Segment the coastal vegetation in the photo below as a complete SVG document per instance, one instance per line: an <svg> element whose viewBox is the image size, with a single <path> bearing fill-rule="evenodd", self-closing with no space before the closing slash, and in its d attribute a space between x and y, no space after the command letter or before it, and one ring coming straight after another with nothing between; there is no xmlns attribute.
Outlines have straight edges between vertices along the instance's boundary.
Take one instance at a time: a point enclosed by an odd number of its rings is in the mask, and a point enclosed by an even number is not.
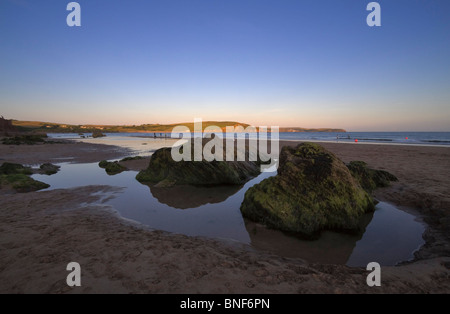
<svg viewBox="0 0 450 314"><path fill-rule="evenodd" d="M12 120L12 125L20 131L42 132L51 133L78 133L76 134L92 133L97 130L99 130L104 133L123 133L146 132L159 132L163 133L167 132L171 132L174 127L179 126L186 126L192 133L194 130L194 123L192 122L169 124L152 124L130 125L77 125L58 123L31 121L26 121ZM219 127L223 133L228 125L234 127L241 126L245 129L250 124L233 121L202 121L202 130L208 127L213 126ZM287 128L280 128L280 132L347 132L343 129L322 128L316 129L310 128L291 127Z"/></svg>

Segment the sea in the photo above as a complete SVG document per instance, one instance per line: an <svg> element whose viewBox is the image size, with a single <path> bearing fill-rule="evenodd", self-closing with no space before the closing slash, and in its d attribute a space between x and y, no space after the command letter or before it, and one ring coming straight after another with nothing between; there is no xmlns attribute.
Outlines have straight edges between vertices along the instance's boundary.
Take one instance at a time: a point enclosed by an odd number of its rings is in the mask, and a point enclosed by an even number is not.
<svg viewBox="0 0 450 314"><path fill-rule="evenodd" d="M327 132L279 132L279 140L293 140L319 142L362 143L391 144L429 145L438 146L450 146L450 132L347 132L343 133ZM181 133L173 136L169 133L159 133L149 132L147 133L104 133L109 137L139 137L176 138L194 136L199 136L199 134L193 134ZM85 133L82 135L75 133L51 133L47 135L52 138L70 139L83 137L89 137L93 135L90 133ZM259 135L255 133L248 134L242 133L237 135L237 138L241 138L244 136L251 138L255 138ZM270 132L268 136L270 139Z"/></svg>

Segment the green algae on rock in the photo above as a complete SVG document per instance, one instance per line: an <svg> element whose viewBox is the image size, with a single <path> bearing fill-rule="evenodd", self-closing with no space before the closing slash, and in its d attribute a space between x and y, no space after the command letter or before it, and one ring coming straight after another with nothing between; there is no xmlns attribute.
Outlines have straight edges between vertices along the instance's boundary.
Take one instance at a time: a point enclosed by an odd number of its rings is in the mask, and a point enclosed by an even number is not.
<svg viewBox="0 0 450 314"><path fill-rule="evenodd" d="M103 160L99 162L99 166L100 168L104 168L108 175L114 175L122 172L128 170L126 167L122 166L119 162L115 161L113 162L109 162L105 160Z"/></svg>
<svg viewBox="0 0 450 314"><path fill-rule="evenodd" d="M55 174L59 171L60 167L61 166L54 165L50 163L45 163L41 165L39 169L40 169L40 172L47 175L51 175Z"/></svg>
<svg viewBox="0 0 450 314"><path fill-rule="evenodd" d="M141 160L145 158L141 156L136 156L134 157L127 157L120 160L120 162L132 161L137 160Z"/></svg>
<svg viewBox="0 0 450 314"><path fill-rule="evenodd" d="M269 227L297 234L309 238L315 238L323 230L338 230L357 231L361 217L366 213L374 210L374 203L371 197L360 185L343 162L333 154L319 145L311 143L304 143L294 147L283 147L280 156L280 161L277 175L264 180L260 183L250 188L246 193L241 208L243 216L253 221L262 223Z"/></svg>
<svg viewBox="0 0 450 314"><path fill-rule="evenodd" d="M102 133L100 129L94 129L92 133L92 137L94 138L105 137L106 135Z"/></svg>
<svg viewBox="0 0 450 314"><path fill-rule="evenodd" d="M43 139L47 138L47 134L25 134L27 135L23 135L17 136L4 138L2 141L2 144L7 145L28 145L41 144L47 142Z"/></svg>
<svg viewBox="0 0 450 314"><path fill-rule="evenodd" d="M13 174L9 175L0 175L0 186L2 187L7 186L11 186L15 190L20 193L30 192L48 188L50 185L33 179L28 176L24 174Z"/></svg>
<svg viewBox="0 0 450 314"><path fill-rule="evenodd" d="M32 179L28 175L32 174L31 168L25 167L21 164L11 163L5 162L0 167L0 189L7 188L11 188L20 193L35 191L47 188L50 186L45 183Z"/></svg>
<svg viewBox="0 0 450 314"><path fill-rule="evenodd" d="M20 164L14 163L4 162L0 167L0 174L5 175L18 174L22 174L29 175L33 173L30 167L26 167Z"/></svg>
<svg viewBox="0 0 450 314"><path fill-rule="evenodd" d="M171 148L160 148L151 157L148 168L139 172L136 178L139 182L155 183L157 187L166 187L185 184L190 185L210 186L211 185L239 185L244 183L253 177L257 176L260 172L259 167L257 162L247 161L208 161L204 160L200 161L174 161L171 155Z"/></svg>
<svg viewBox="0 0 450 314"><path fill-rule="evenodd" d="M359 182L363 189L370 193L371 192L380 187L388 187L391 181L398 181L397 177L386 171L382 170L376 170L369 168L365 162L361 161L351 161L347 166L351 173Z"/></svg>

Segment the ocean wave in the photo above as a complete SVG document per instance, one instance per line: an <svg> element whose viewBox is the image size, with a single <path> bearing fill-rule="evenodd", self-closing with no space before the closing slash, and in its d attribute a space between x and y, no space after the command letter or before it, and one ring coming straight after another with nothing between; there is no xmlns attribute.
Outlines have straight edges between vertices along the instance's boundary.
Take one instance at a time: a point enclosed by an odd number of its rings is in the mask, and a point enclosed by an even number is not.
<svg viewBox="0 0 450 314"><path fill-rule="evenodd" d="M422 140L422 142L435 143L450 143L450 140Z"/></svg>

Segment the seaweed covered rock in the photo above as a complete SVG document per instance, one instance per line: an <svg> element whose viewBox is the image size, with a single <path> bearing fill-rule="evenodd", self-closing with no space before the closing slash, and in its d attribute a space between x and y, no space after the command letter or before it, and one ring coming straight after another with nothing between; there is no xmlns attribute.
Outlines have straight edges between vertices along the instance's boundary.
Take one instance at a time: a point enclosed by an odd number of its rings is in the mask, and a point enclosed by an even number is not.
<svg viewBox="0 0 450 314"><path fill-rule="evenodd" d="M0 187L10 186L16 191L22 193L31 192L47 188L51 185L49 185L40 181L35 180L24 174L12 174L10 175L0 175Z"/></svg>
<svg viewBox="0 0 450 314"><path fill-rule="evenodd" d="M61 166L54 165L50 163L45 163L40 166L40 172L47 175L51 175L55 174L59 171L60 167Z"/></svg>
<svg viewBox="0 0 450 314"><path fill-rule="evenodd" d="M32 174L32 170L29 168L19 164L11 163L3 163L0 167L0 189L11 188L17 192L22 192L20 193L35 191L42 189L48 188L50 186L48 184L35 180L28 176L28 175Z"/></svg>
<svg viewBox="0 0 450 314"><path fill-rule="evenodd" d="M244 183L261 172L256 162L248 161L208 161L204 160L200 161L174 161L171 155L171 148L161 148L154 153L151 157L148 168L138 173L136 179L141 182L152 183L156 183L158 187L165 187L184 184L189 185L209 186L220 185L239 185Z"/></svg>
<svg viewBox="0 0 450 314"><path fill-rule="evenodd" d="M92 135L93 138L105 137L107 135L105 135L101 132L102 131L98 129L94 129Z"/></svg>
<svg viewBox="0 0 450 314"><path fill-rule="evenodd" d="M398 181L397 177L386 171L382 170L377 170L369 168L365 162L361 161L351 161L347 166L350 171L354 177L358 180L363 189L370 193L377 188L389 186L391 181Z"/></svg>
<svg viewBox="0 0 450 314"><path fill-rule="evenodd" d="M136 156L134 157L127 157L120 160L120 162L132 161L139 160L141 160L145 158L141 156Z"/></svg>
<svg viewBox="0 0 450 314"><path fill-rule="evenodd" d="M114 175L122 172L128 170L127 168L121 165L118 161L111 162L105 161L107 160L103 160L99 162L99 167L104 168L108 175Z"/></svg>
<svg viewBox="0 0 450 314"><path fill-rule="evenodd" d="M21 144L27 145L42 144L46 142L45 139L48 136L45 134L26 134L28 135L23 135L11 137L4 138L2 141L2 144L7 145L23 145Z"/></svg>
<svg viewBox="0 0 450 314"><path fill-rule="evenodd" d="M19 174L23 174L28 175L32 174L32 172L31 168L27 167L24 166L20 164L14 163L4 162L0 167L0 174L4 175Z"/></svg>
<svg viewBox="0 0 450 314"><path fill-rule="evenodd" d="M259 222L273 228L298 234L308 238L314 238L323 230L358 230L360 219L367 212L375 210L373 200L352 175L346 165L333 154L317 144L304 143L294 147L283 147L280 156L280 161L277 175L264 180L247 191L241 209L243 216L253 221Z"/></svg>

